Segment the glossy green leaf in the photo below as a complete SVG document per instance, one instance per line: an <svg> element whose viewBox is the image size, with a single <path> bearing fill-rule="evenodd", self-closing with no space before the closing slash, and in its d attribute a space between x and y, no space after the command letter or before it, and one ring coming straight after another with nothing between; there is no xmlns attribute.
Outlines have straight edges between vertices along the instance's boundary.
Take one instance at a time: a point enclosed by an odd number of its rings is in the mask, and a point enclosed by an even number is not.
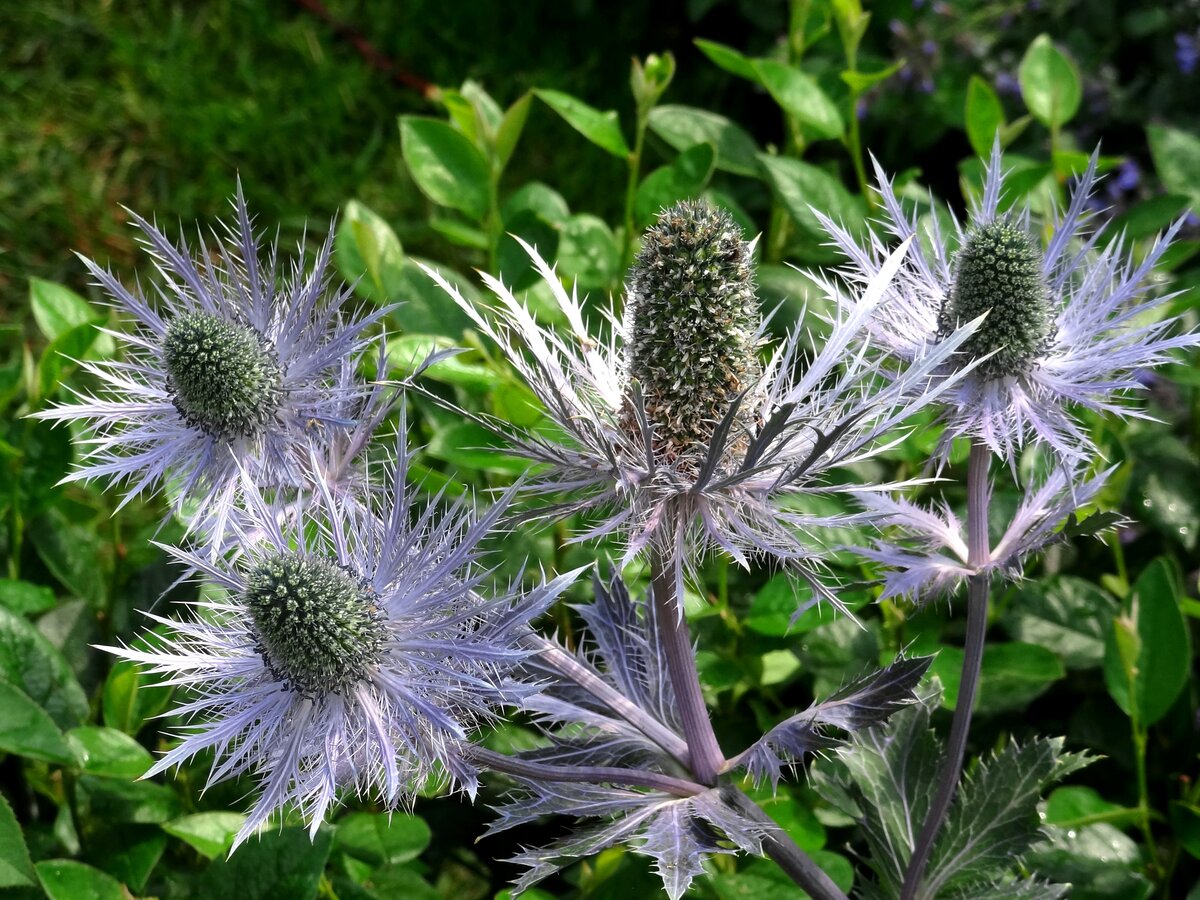
<svg viewBox="0 0 1200 900"><path fill-rule="evenodd" d="M66 729L82 723L88 715L87 697L61 654L39 630L26 619L0 607L0 677L19 688L45 711L59 728Z"/></svg>
<svg viewBox="0 0 1200 900"><path fill-rule="evenodd" d="M1172 705L1187 681L1191 658L1189 634L1177 601L1178 590L1172 564L1160 557L1147 566L1134 584L1124 605L1121 618L1115 621L1106 646L1105 677L1109 693L1122 710L1146 727L1158 721Z"/></svg>
<svg viewBox="0 0 1200 900"><path fill-rule="evenodd" d="M225 855L231 846L237 833L245 822L246 816L240 813L224 811L214 811L187 815L162 823L160 827L167 833L185 842L205 858L214 859Z"/></svg>
<svg viewBox="0 0 1200 900"><path fill-rule="evenodd" d="M635 200L635 219L639 225L644 226L652 222L659 212L681 200L695 198L702 193L714 168L715 154L712 144L699 144L680 154L670 165L659 168L647 175L638 187Z"/></svg>
<svg viewBox="0 0 1200 900"><path fill-rule="evenodd" d="M40 559L60 583L81 599L85 600L95 608L103 608L108 588L106 577L107 568L101 559L105 548L94 528L75 524L64 517L58 509L50 509L35 521L30 536Z"/></svg>
<svg viewBox="0 0 1200 900"><path fill-rule="evenodd" d="M135 740L123 732L112 728L96 726L81 726L66 733L67 741L75 754L79 768L87 774L132 780L140 777L153 764L153 759L147 750Z"/></svg>
<svg viewBox="0 0 1200 900"><path fill-rule="evenodd" d="M35 322L45 337L53 341L68 331L86 323L103 322L107 317L104 310L91 304L83 297L63 285L38 278L30 278L30 303ZM111 336L96 334L93 358L105 358L112 355L115 350L115 342Z"/></svg>
<svg viewBox="0 0 1200 900"><path fill-rule="evenodd" d="M981 157L987 157L990 153L997 135L1005 124L1005 116L999 97L990 84L977 75L972 75L968 83L965 116L965 124L968 138L974 151Z"/></svg>
<svg viewBox="0 0 1200 900"><path fill-rule="evenodd" d="M662 105L650 111L648 122L651 130L674 149L682 151L701 143L711 143L716 149L716 168L730 173L757 177L761 174L757 160L759 149L753 138L742 128L724 116L702 109L679 105Z"/></svg>
<svg viewBox="0 0 1200 900"><path fill-rule="evenodd" d="M1051 651L1038 645L1018 642L990 643L985 650L975 708L977 712L990 713L1023 708L1047 690L1066 674L1062 661ZM941 679L945 687L943 701L946 707L951 709L956 706L964 652L958 648L941 648L930 670Z"/></svg>
<svg viewBox="0 0 1200 900"><path fill-rule="evenodd" d="M1200 137L1189 131L1161 125L1150 125L1146 130L1148 141L1156 172L1167 190L1173 193L1189 197L1194 206L1200 207Z"/></svg>
<svg viewBox="0 0 1200 900"><path fill-rule="evenodd" d="M1169 810L1169 816L1174 836L1189 855L1200 860L1200 806L1179 801L1172 801Z"/></svg>
<svg viewBox="0 0 1200 900"><path fill-rule="evenodd" d="M0 681L0 751L6 752L61 765L68 765L74 762L74 757L62 733L44 710L17 687L5 681Z"/></svg>
<svg viewBox="0 0 1200 900"><path fill-rule="evenodd" d="M7 579L0 579L0 607L20 615L35 615L53 608L56 604L56 599L52 590L45 586L19 580Z"/></svg>
<svg viewBox="0 0 1200 900"><path fill-rule="evenodd" d="M1031 113L1043 124L1049 127L1059 127L1070 121L1076 113L1082 98L1082 85L1078 70L1074 62L1055 46L1048 35L1042 34L1035 39L1027 50L1019 66L1018 75L1023 98Z"/></svg>
<svg viewBox="0 0 1200 900"><path fill-rule="evenodd" d="M95 868L72 860L56 859L37 863L36 870L42 886L50 900L126 900L127 896L117 880Z"/></svg>
<svg viewBox="0 0 1200 900"><path fill-rule="evenodd" d="M525 126L532 101L532 94L527 92L515 101L504 113L496 132L494 152L497 167L502 170L510 160Z"/></svg>
<svg viewBox="0 0 1200 900"><path fill-rule="evenodd" d="M398 296L405 301L389 318L405 332L440 335L458 340L471 325L470 320L449 295L416 265L422 263L436 270L460 292L467 301L478 302L478 291L470 279L436 261L410 256L399 277Z"/></svg>
<svg viewBox="0 0 1200 900"><path fill-rule="evenodd" d="M233 855L214 859L199 879L197 886L198 897L235 897L239 900L310 900L316 897L332 842L330 831L321 830L311 840L306 830L298 828L264 831L258 839L248 842Z"/></svg>
<svg viewBox="0 0 1200 900"><path fill-rule="evenodd" d="M174 788L149 781L129 781L113 778L84 775L78 781L79 802L81 810L88 814L111 822L158 825L179 817L183 811L179 795Z"/></svg>
<svg viewBox="0 0 1200 900"><path fill-rule="evenodd" d="M21 828L6 798L0 793L0 888L36 886L37 878Z"/></svg>
<svg viewBox="0 0 1200 900"><path fill-rule="evenodd" d="M429 845L432 836L429 827L419 816L399 813L386 814L352 813L339 821L334 839L335 847L352 856L375 866L404 863L417 858Z"/></svg>
<svg viewBox="0 0 1200 900"><path fill-rule="evenodd" d="M404 255L400 241L387 222L359 201L351 200L344 208L335 238L335 259L339 273L348 282L355 283L356 292L362 296L377 302L386 302L403 299L399 293L401 287L400 276L404 263Z"/></svg>
<svg viewBox="0 0 1200 900"><path fill-rule="evenodd" d="M459 210L476 221L482 221L488 213L490 192L490 174L487 162L469 139L443 121L413 116L401 116L400 123L403 158L417 186L432 202Z"/></svg>
<svg viewBox="0 0 1200 900"><path fill-rule="evenodd" d="M755 68L754 61L732 47L713 41L702 39L695 39L694 43L701 52L719 67L738 77L753 81L758 81L758 74Z"/></svg>
<svg viewBox="0 0 1200 900"><path fill-rule="evenodd" d="M1084 786L1072 785L1055 789L1047 799L1045 818L1047 824L1068 828L1077 828L1100 822L1108 822L1114 824L1132 823L1140 817L1138 810L1121 806L1103 799L1095 789Z"/></svg>
<svg viewBox="0 0 1200 900"><path fill-rule="evenodd" d="M851 195L840 180L823 169L797 159L761 154L759 158L769 182L791 217L813 238L825 241L823 229L812 208L815 208L853 231L865 222L865 205L861 198Z"/></svg>
<svg viewBox="0 0 1200 900"><path fill-rule="evenodd" d="M156 676L142 672L138 665L130 661L120 660L113 664L106 678L101 697L101 707L104 725L134 736L148 720L164 711L173 693L173 688L156 684ZM153 634L136 639L133 646L138 649L147 649L156 645L158 639Z"/></svg>
<svg viewBox="0 0 1200 900"><path fill-rule="evenodd" d="M139 895L144 892L151 875L160 861L168 843L168 837L156 826L124 824L119 828L106 829L98 833L90 833L88 837L86 861L96 866L127 886L130 892Z"/></svg>
<svg viewBox="0 0 1200 900"><path fill-rule="evenodd" d="M617 113L611 110L602 111L573 96L557 90L537 89L535 94L577 131L590 141L611 154L623 159L629 156L630 150L622 133Z"/></svg>
<svg viewBox="0 0 1200 900"><path fill-rule="evenodd" d="M431 353L455 347L449 339L430 335L408 334L387 341L387 353L389 364L395 376L399 377L411 374ZM476 391L486 391L497 383L497 374L491 369L481 364L462 361L464 356L469 358L470 354L459 354L442 360L426 368L422 373L422 377Z"/></svg>
<svg viewBox="0 0 1200 900"><path fill-rule="evenodd" d="M84 358L88 351L100 337L106 337L97 328L106 320L100 317L69 328L63 331L46 347L38 361L37 372L38 397L44 398L53 396L64 379L77 368L75 361Z"/></svg>
<svg viewBox="0 0 1200 900"><path fill-rule="evenodd" d="M1082 578L1061 576L1045 581L1032 581L1024 584L1005 611L1003 623L1010 636L1016 640L1039 645L1059 656L1068 668L1085 668L1098 667L1103 663L1105 642L1112 619L1120 608L1117 600L1097 585Z"/></svg>
<svg viewBox="0 0 1200 900"><path fill-rule="evenodd" d="M753 60L754 69L763 85L788 115L794 117L801 125L806 135L812 139L830 139L840 137L844 130L844 124L836 105L812 77L796 68L770 59Z"/></svg>
<svg viewBox="0 0 1200 900"><path fill-rule="evenodd" d="M577 214L569 218L561 230L558 255L558 275L569 283L573 280L583 289L607 286L617 278L620 264L618 246L612 231L604 221L589 214Z"/></svg>

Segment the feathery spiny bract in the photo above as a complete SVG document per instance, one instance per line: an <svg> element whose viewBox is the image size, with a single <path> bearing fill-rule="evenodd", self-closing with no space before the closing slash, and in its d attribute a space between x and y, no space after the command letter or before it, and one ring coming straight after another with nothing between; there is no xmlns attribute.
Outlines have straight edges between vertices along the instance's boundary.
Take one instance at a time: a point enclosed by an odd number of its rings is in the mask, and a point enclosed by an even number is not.
<svg viewBox="0 0 1200 900"><path fill-rule="evenodd" d="M982 376L993 378L1023 374L1037 355L1045 349L1051 325L1050 309L1041 269L1043 253L1025 230L999 218L971 232L957 253L953 285L940 311L938 334L943 338L964 322L985 316L979 327L962 347L962 355L971 359L982 359L977 370Z"/></svg>
<svg viewBox="0 0 1200 900"><path fill-rule="evenodd" d="M756 353L761 322L748 246L732 216L704 201L683 201L666 210L647 232L628 281L625 335L625 375L639 382L648 419L655 432L656 450L671 459L689 458L693 463L704 456L710 439L735 398L757 382L763 372ZM627 426L637 427L630 410L626 412Z"/></svg>

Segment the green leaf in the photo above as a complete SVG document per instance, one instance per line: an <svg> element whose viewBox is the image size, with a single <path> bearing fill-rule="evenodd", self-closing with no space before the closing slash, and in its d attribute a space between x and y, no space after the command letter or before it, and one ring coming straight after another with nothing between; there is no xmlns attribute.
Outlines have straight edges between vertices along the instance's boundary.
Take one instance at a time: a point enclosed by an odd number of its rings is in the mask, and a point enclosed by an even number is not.
<svg viewBox="0 0 1200 900"><path fill-rule="evenodd" d="M64 427L56 427L50 422L28 420L15 427L18 454L6 461L10 483L15 489L15 500L23 516L30 518L38 516L54 504L64 491L59 482L70 470L74 455L70 430Z"/></svg>
<svg viewBox="0 0 1200 900"><path fill-rule="evenodd" d="M1169 192L1189 197L1193 206L1200 207L1200 137L1190 132L1166 126L1151 125L1146 128L1150 150L1157 174Z"/></svg>
<svg viewBox="0 0 1200 900"><path fill-rule="evenodd" d="M530 464L521 458L504 453L495 434L470 421L461 421L455 424L438 429L425 450L430 456L470 470L518 474L524 472Z"/></svg>
<svg viewBox="0 0 1200 900"><path fill-rule="evenodd" d="M399 296L404 298L404 302L390 318L405 332L441 335L458 339L470 325L470 320L449 295L430 278L417 264L422 263L440 272L444 278L457 288L464 298L471 302L478 301L478 291L469 279L439 263L426 259L410 256L400 274Z"/></svg>
<svg viewBox="0 0 1200 900"><path fill-rule="evenodd" d="M377 900L393 900L393 898L404 898L404 900L443 900L444 895L432 886L416 871L412 868L400 865L382 866L370 874L363 885Z"/></svg>
<svg viewBox="0 0 1200 900"><path fill-rule="evenodd" d="M888 79L902 69L905 64L902 59L884 68L871 72L847 70L841 72L840 76L843 82L847 84L855 95L860 95L866 92L876 85Z"/></svg>
<svg viewBox="0 0 1200 900"><path fill-rule="evenodd" d="M137 781L131 782L112 778L84 775L77 781L81 807L93 816L113 822L157 825L171 820L181 815L183 811L180 798L172 788L149 781Z"/></svg>
<svg viewBox="0 0 1200 900"><path fill-rule="evenodd" d="M74 757L61 732L46 712L17 687L5 681L0 681L0 751L11 753L56 764L67 765L73 763Z"/></svg>
<svg viewBox="0 0 1200 900"><path fill-rule="evenodd" d="M618 276L620 250L612 231L604 221L590 214L577 214L568 219L561 231L558 254L558 274L569 283L574 280L583 288L605 287L615 281Z"/></svg>
<svg viewBox="0 0 1200 900"><path fill-rule="evenodd" d="M1103 799L1095 789L1084 786L1072 785L1055 789L1047 799L1045 819L1046 824L1055 825L1068 829L1082 827L1104 821L1114 824L1137 822L1141 812L1135 808L1126 808Z"/></svg>
<svg viewBox="0 0 1200 900"><path fill-rule="evenodd" d="M60 652L26 619L0 607L0 677L21 689L25 695L42 707L59 728L70 728L84 721L88 714L87 697Z"/></svg>
<svg viewBox="0 0 1200 900"><path fill-rule="evenodd" d="M497 167L502 170L507 166L525 126L532 101L532 93L526 92L505 111L496 132L494 152Z"/></svg>
<svg viewBox="0 0 1200 900"><path fill-rule="evenodd" d="M212 859L224 856L232 845L234 838L245 822L246 816L240 813L223 811L212 811L184 816L162 823L160 827L167 833L185 842L205 858Z"/></svg>
<svg viewBox="0 0 1200 900"><path fill-rule="evenodd" d="M851 195L839 179L822 169L799 160L760 153L759 159L769 182L787 211L802 229L812 238L824 241L824 231L812 208L816 208L853 231L861 227L865 220L865 206L861 198Z"/></svg>
<svg viewBox="0 0 1200 900"><path fill-rule="evenodd" d="M1195 858L1200 859L1200 807L1180 801L1172 801L1170 805L1170 819L1174 836L1188 853Z"/></svg>
<svg viewBox="0 0 1200 900"><path fill-rule="evenodd" d="M969 141L976 154L986 158L990 153L997 135L1004 126L1006 121L1002 105L998 95L988 82L976 75L972 75L968 83L965 116L965 125Z"/></svg>
<svg viewBox="0 0 1200 900"><path fill-rule="evenodd" d="M1008 870L1015 859L1027 851L1040 836L1041 821L1037 809L1042 791L1055 780L1087 763L1086 758L1062 754L1063 739L1038 738L1024 745L1009 742L1004 749L984 760L963 779L938 840L934 846L924 884L929 896L939 896L943 891L1000 876Z"/></svg>
<svg viewBox="0 0 1200 900"><path fill-rule="evenodd" d="M1165 715L1186 683L1191 659L1189 634L1177 601L1178 591L1172 564L1161 556L1148 565L1134 584L1119 619L1115 621L1106 649L1105 676L1109 693L1124 712L1137 720L1143 728L1153 724Z"/></svg>
<svg viewBox="0 0 1200 900"><path fill-rule="evenodd" d="M573 128L590 141L613 155L623 159L629 156L630 150L622 133L617 113L613 111L601 111L579 99L563 92L547 89L538 89L533 92Z"/></svg>
<svg viewBox="0 0 1200 900"><path fill-rule="evenodd" d="M1074 63L1054 45L1048 35L1042 34L1035 39L1027 50L1019 66L1018 76L1023 98L1031 113L1044 125L1055 129L1070 121L1078 110L1082 97L1081 79Z"/></svg>
<svg viewBox="0 0 1200 900"><path fill-rule="evenodd" d="M39 557L56 579L77 597L87 601L95 608L103 608L107 594L106 569L101 560L103 546L94 528L88 528L71 522L57 509L51 509L34 521L30 534Z"/></svg>
<svg viewBox="0 0 1200 900"><path fill-rule="evenodd" d="M127 896L118 881L101 871L85 864L70 860L60 859L36 863L36 870L42 886L50 900L126 900Z"/></svg>
<svg viewBox="0 0 1200 900"><path fill-rule="evenodd" d="M1119 897L1123 900L1147 900L1153 892L1153 885L1138 871L1144 864L1138 844L1112 825L1102 823L1079 828L1069 828L1052 825L1045 826L1046 839L1035 846L1028 855L1026 862L1029 868L1043 876L1072 884L1071 900L1108 900Z"/></svg>
<svg viewBox="0 0 1200 900"><path fill-rule="evenodd" d="M1117 613L1119 605L1115 598L1093 583L1081 578L1058 576L1047 581L1026 583L1014 598L1004 614L1003 623L1010 636L1016 640L1039 645L1057 654L1068 668L1076 669L1097 667L1103 664L1105 642L1113 616Z"/></svg>
<svg viewBox="0 0 1200 900"><path fill-rule="evenodd" d="M1022 708L1046 691L1056 681L1066 676L1063 662L1051 651L1038 645L1018 642L988 644L982 664L976 707L977 712L990 713ZM945 706L952 709L956 706L963 655L962 650L955 648L942 648L930 670L945 683Z"/></svg>
<svg viewBox="0 0 1200 900"><path fill-rule="evenodd" d="M400 274L404 264L404 255L400 241L387 222L359 201L353 199L345 206L335 239L335 258L338 270L344 279L355 284L358 295L377 302L386 302L402 298L399 292L401 287Z"/></svg>
<svg viewBox="0 0 1200 900"><path fill-rule="evenodd" d="M78 761L79 768L87 774L132 780L141 777L154 761L149 752L131 737L115 729L97 726L82 726L67 732L66 737Z"/></svg>
<svg viewBox="0 0 1200 900"><path fill-rule="evenodd" d="M0 579L0 606L19 615L35 615L53 608L56 604L56 599L52 590L48 587L18 580Z"/></svg>
<svg viewBox="0 0 1200 900"><path fill-rule="evenodd" d="M733 48L717 42L703 39L695 39L694 43L702 53L718 66L736 76L745 79L756 82L759 80L754 61Z"/></svg>
<svg viewBox="0 0 1200 900"><path fill-rule="evenodd" d="M402 116L400 122L403 158L418 188L433 202L459 210L477 222L486 218L490 203L490 175L488 163L468 138L443 121L424 117Z"/></svg>
<svg viewBox="0 0 1200 900"><path fill-rule="evenodd" d="M498 375L487 366L463 361L465 353L449 357L430 366L423 371L422 377L476 391L487 391L497 384ZM408 334L387 341L387 354L390 367L399 375L411 375L428 356L437 351L451 348L455 346L449 339L431 335Z"/></svg>
<svg viewBox="0 0 1200 900"><path fill-rule="evenodd" d="M635 202L635 218L639 225L645 225L653 221L657 214L678 201L699 196L706 186L714 168L715 154L712 144L699 144L680 154L670 165L659 168L647 175L638 187Z"/></svg>
<svg viewBox="0 0 1200 900"><path fill-rule="evenodd" d="M304 829L286 828L280 831L265 831L258 840L248 842L230 857L214 859L197 882L197 897L234 898L238 900L312 900L317 894L321 877L332 843L330 831L322 830L312 840Z"/></svg>
<svg viewBox="0 0 1200 900"><path fill-rule="evenodd" d="M649 128L659 137L676 150L683 151L700 143L711 143L716 149L716 168L734 174L759 177L760 170L757 160L759 149L753 138L737 124L718 114L702 109L679 105L665 105L654 108L648 118Z"/></svg>
<svg viewBox="0 0 1200 900"><path fill-rule="evenodd" d="M83 358L87 352L100 337L106 337L97 329L105 320L101 317L64 330L46 347L38 361L37 370L38 397L43 398L52 396L62 382L76 367L75 361Z"/></svg>
<svg viewBox="0 0 1200 900"><path fill-rule="evenodd" d="M335 847L356 858L375 866L401 864L417 858L429 845L432 832L422 818L414 815L398 813L387 814L353 813L339 821L335 835Z"/></svg>
<svg viewBox="0 0 1200 900"><path fill-rule="evenodd" d="M754 69L763 85L786 113L799 121L807 136L813 139L830 139L840 137L844 131L844 124L836 105L811 76L791 66L769 59L753 60Z"/></svg>
<svg viewBox="0 0 1200 900"><path fill-rule="evenodd" d="M46 338L52 341L77 326L106 320L107 316L103 310L94 306L81 296L63 285L38 278L30 278L30 304L35 321ZM96 335L93 358L105 358L115 353L115 341L110 335Z"/></svg>
<svg viewBox="0 0 1200 900"><path fill-rule="evenodd" d="M118 828L110 828L88 834L87 860L126 885L132 893L141 894L144 890L151 874L161 858L169 839L158 827L147 825L133 825L126 824Z"/></svg>
<svg viewBox="0 0 1200 900"><path fill-rule="evenodd" d="M0 793L0 888L36 886L37 879L20 825L6 799Z"/></svg>
<svg viewBox="0 0 1200 900"><path fill-rule="evenodd" d="M102 691L101 706L104 724L130 735L136 735L148 719L162 712L169 702L174 689L155 684L151 676L143 675L136 664L130 661L118 660L110 669ZM133 644L140 649L148 644L144 637Z"/></svg>

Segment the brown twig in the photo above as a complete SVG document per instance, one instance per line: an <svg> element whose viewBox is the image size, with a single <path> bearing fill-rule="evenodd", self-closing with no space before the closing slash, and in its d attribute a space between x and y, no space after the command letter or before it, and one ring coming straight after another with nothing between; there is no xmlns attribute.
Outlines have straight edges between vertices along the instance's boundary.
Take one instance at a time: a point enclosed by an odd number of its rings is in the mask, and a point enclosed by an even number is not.
<svg viewBox="0 0 1200 900"><path fill-rule="evenodd" d="M426 98L430 98L437 90L436 85L416 75L401 68L390 58L378 50L363 34L353 27L336 19L320 0L295 0L296 4L326 23L338 37L348 42L371 67L387 75L396 83L416 91Z"/></svg>

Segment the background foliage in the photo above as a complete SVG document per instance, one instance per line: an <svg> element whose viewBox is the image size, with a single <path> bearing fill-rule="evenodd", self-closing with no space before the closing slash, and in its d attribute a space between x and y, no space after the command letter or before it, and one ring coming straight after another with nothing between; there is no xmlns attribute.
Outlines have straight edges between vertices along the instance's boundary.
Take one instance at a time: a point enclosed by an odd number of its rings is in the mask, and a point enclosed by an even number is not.
<svg viewBox="0 0 1200 900"><path fill-rule="evenodd" d="M1114 0L875 2L866 17L853 1L468 4L333 2L323 19L312 2L121 3L57 0L4 6L0 34L0 557L0 893L33 897L493 897L514 870L491 861L517 849L504 837L473 843L490 814L455 798L427 797L408 815L349 807L314 841L288 826L225 858L248 784L202 791L203 765L151 783L135 780L163 744L169 693L92 646L136 638L146 610L189 595L153 544L163 507L137 501L114 516L111 494L54 486L80 452L69 431L21 418L81 381L66 356L104 357L114 346L93 325L110 321L69 250L109 262L124 280L151 277L125 225L124 205L173 223L216 220L239 172L262 225L279 226L285 246L325 226L340 206L336 262L366 303L405 300L389 327L391 364L400 372L432 345L464 344L473 350L434 368L436 387L466 406L530 425L541 416L527 391L413 263L425 259L462 276L480 266L525 289L535 282L510 232L532 241L595 298L617 291L636 234L666 202L703 193L730 208L759 243L762 304L787 324L821 303L795 265L836 265L807 205L861 228L872 212L862 155L872 151L926 215L946 217L981 178L978 157L999 128L1017 191L1039 212L1057 197L1098 141L1108 175L1096 204L1139 242L1200 201L1200 10L1193 0L1121 3ZM1156 423L1096 423L1107 459L1122 464L1100 504L1132 520L1118 539L1062 542L1021 584L997 596L971 750L979 754L1013 737L1066 736L1066 748L1104 756L1054 790L1045 806L1046 835L1027 862L1047 877L1075 882L1075 897L1200 896L1200 795L1194 643L1200 527L1198 379L1190 360L1146 381ZM949 610L873 603L872 572L833 550L866 627L811 611L789 628L796 592L784 578L712 563L689 606L719 736L732 747L904 646L938 654L944 724L955 701L961 623ZM522 467L473 426L414 401L423 484L456 492L506 484ZM847 819L804 784L782 789L766 808L847 888L856 849ZM544 896L651 896L656 882L641 862L615 849L545 885ZM698 893L721 898L795 896L768 863L724 858ZM568 545L563 527L516 534L497 563L555 569L596 558L595 548ZM1196 309L1200 231L1194 218L1159 273L1178 310ZM915 474L937 440L936 428L920 427L878 469L845 476ZM494 739L521 746L533 733L516 721ZM577 625L564 605L555 623L568 636ZM1015 505L1014 489L1001 487L996 506ZM551 315L535 288L529 298L538 314Z"/></svg>

